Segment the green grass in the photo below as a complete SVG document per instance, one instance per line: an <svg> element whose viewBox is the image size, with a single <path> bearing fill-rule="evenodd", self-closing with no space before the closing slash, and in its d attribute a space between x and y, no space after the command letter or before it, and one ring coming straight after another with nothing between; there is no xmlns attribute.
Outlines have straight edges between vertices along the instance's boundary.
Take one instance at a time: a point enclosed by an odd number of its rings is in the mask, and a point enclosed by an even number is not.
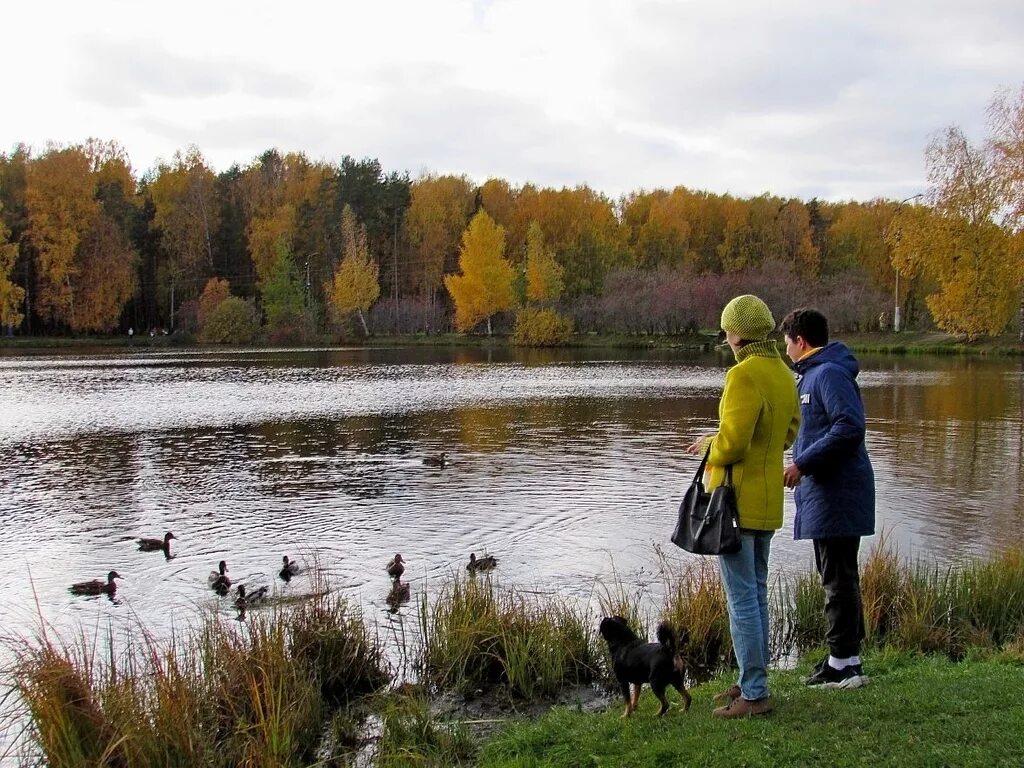
<svg viewBox="0 0 1024 768"><path fill-rule="evenodd" d="M733 682L725 676L694 690L694 704L687 714L674 707L663 719L655 718L657 703L646 690L637 713L624 722L618 701L598 716L560 709L536 721L514 723L482 749L478 765L482 768L599 767L662 768L678 765L767 768L771 766L901 766L906 768L944 766L1024 766L1024 666L1019 657L1012 661L993 659L955 663L943 658L884 653L864 659L872 684L849 692L808 689L799 682L799 675L809 672L809 663L797 671L771 673L771 683L777 711L766 717L731 721L711 717L713 694Z"/></svg>

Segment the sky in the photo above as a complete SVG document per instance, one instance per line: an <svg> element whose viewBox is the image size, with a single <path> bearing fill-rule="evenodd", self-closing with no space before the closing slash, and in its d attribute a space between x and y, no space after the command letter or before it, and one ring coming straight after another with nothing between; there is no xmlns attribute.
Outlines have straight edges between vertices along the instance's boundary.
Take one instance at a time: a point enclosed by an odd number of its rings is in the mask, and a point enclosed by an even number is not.
<svg viewBox="0 0 1024 768"><path fill-rule="evenodd" d="M587 185L614 198L635 191L682 186L745 197L763 194L830 200L900 199L926 190L925 146L936 133L955 123L979 143L985 136L985 110L997 91L1024 86L1024 4L1018 0L858 0L742 0L338 0L334 2L189 0L158 4L141 0L37 0L7 4L3 13L1 152L23 142L39 155L49 143L74 144L91 137L119 142L138 175L194 144L217 172L248 163L270 147L337 164L343 155L377 158L388 172L463 174L480 183L491 177L551 187Z"/></svg>

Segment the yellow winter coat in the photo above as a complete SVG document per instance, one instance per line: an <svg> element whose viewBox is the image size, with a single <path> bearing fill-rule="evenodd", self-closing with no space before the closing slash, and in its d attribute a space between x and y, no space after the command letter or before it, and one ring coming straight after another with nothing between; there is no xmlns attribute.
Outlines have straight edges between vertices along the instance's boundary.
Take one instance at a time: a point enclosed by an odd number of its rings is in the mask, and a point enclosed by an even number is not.
<svg viewBox="0 0 1024 768"><path fill-rule="evenodd" d="M793 442L799 429L800 411L794 374L783 361L773 341L748 343L737 352L737 364L727 371L724 390L719 405L719 431L712 438L706 481L708 489L721 485L725 477L725 466L732 464L732 480L736 489L740 526L747 529L774 530L782 526L784 452Z"/></svg>

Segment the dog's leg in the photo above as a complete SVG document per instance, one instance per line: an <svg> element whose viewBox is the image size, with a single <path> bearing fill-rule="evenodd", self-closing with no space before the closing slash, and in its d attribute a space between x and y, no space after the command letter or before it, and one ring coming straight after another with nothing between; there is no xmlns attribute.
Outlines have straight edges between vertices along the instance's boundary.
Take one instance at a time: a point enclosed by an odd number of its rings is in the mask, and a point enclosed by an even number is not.
<svg viewBox="0 0 1024 768"><path fill-rule="evenodd" d="M669 709L669 703L665 693L668 684L661 683L661 684L652 682L652 691L661 704L661 706L657 714L660 717L664 715Z"/></svg>
<svg viewBox="0 0 1024 768"><path fill-rule="evenodd" d="M632 711L631 704L632 696L631 689L631 685L624 681L620 683L625 703L625 711L621 717L625 718L629 717Z"/></svg>
<svg viewBox="0 0 1024 768"><path fill-rule="evenodd" d="M633 697L630 701L630 712L636 712L637 708L640 704L640 689L644 687L642 683L638 683L633 686Z"/></svg>
<svg viewBox="0 0 1024 768"><path fill-rule="evenodd" d="M678 679L673 681L672 684L681 695L684 703L683 708L687 712L691 704L691 697L685 686L681 675L679 675Z"/></svg>

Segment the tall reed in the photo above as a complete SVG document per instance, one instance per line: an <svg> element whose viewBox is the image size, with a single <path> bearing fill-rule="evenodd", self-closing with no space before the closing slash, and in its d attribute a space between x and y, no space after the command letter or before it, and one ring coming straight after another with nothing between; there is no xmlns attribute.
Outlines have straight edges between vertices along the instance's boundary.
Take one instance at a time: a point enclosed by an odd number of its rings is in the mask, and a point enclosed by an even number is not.
<svg viewBox="0 0 1024 768"><path fill-rule="evenodd" d="M552 695L568 685L588 682L594 678L597 668L592 620L581 610L557 596L537 596L513 589L500 590L488 577L457 577L441 587L432 605L425 595L419 599L418 612L423 641L419 664L421 679L432 686L467 693L503 687L511 694L531 698L538 695Z"/></svg>
<svg viewBox="0 0 1024 768"><path fill-rule="evenodd" d="M674 565L658 550L660 572L665 583L665 595L661 618L670 622L677 631L687 629L688 641L682 652L692 675L704 677L731 663L732 649L726 598L716 560L703 558L680 565Z"/></svg>
<svg viewBox="0 0 1024 768"><path fill-rule="evenodd" d="M297 766L312 763L323 738L324 726L335 707L383 686L390 678L379 643L369 634L360 614L353 613L343 597L323 592L293 610L275 608L267 612L250 612L245 624L208 615L198 628L176 633L165 645L136 629L119 638L111 633L100 642L83 638L64 644L45 635L15 648L13 679L28 718L28 736L36 753L50 766L259 766Z"/></svg>

